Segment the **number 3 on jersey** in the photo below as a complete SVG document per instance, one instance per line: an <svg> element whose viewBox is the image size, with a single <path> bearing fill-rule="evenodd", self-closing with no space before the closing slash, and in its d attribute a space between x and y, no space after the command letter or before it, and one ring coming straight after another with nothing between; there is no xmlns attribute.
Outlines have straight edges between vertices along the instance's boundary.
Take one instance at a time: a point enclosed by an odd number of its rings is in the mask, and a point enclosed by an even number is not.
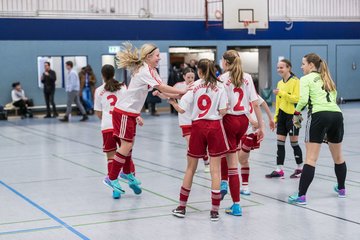
<svg viewBox="0 0 360 240"><path fill-rule="evenodd" d="M109 95L107 98L108 101L109 99L110 103L111 109L113 109L113 108L115 105L117 101L117 97L114 95ZM109 114L111 115L113 111L111 110L110 110Z"/></svg>
<svg viewBox="0 0 360 240"><path fill-rule="evenodd" d="M198 118L200 118L206 115L210 109L211 107L211 102L212 104L210 97L207 95L201 95L198 100L197 103L199 110L204 111L198 115Z"/></svg>
<svg viewBox="0 0 360 240"><path fill-rule="evenodd" d="M238 101L237 102L233 109L233 111L244 111L245 109L245 107L240 105L242 104L241 103L243 99L244 95L243 90L240 88L235 88L233 89L234 93L239 93Z"/></svg>

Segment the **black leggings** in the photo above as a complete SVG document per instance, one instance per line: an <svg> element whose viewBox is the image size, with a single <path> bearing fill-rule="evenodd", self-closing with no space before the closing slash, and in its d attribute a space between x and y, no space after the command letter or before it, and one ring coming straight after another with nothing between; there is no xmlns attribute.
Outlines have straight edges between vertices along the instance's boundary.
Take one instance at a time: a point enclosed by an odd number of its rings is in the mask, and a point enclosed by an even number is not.
<svg viewBox="0 0 360 240"><path fill-rule="evenodd" d="M29 101L25 100L21 99L22 100L19 100L13 103L13 104L15 107L19 107L20 111L21 116L22 115L26 115L27 112L28 114L27 103Z"/></svg>

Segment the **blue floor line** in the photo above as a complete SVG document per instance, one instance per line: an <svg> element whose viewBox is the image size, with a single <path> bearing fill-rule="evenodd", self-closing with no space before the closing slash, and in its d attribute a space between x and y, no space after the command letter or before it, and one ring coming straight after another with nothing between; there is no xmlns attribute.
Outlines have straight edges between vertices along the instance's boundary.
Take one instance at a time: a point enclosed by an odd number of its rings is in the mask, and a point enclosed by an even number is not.
<svg viewBox="0 0 360 240"><path fill-rule="evenodd" d="M24 233L38 231L46 230L55 229L63 228L63 226L52 226L50 227L33 228L31 229L25 229L10 231L0 232L0 235L7 235L11 234Z"/></svg>
<svg viewBox="0 0 360 240"><path fill-rule="evenodd" d="M31 200L19 192L3 182L4 181L0 181L0 185L1 184L14 193L41 211L57 222L64 227L70 231L75 234L79 237L84 240L90 240L90 239L60 219L48 211Z"/></svg>

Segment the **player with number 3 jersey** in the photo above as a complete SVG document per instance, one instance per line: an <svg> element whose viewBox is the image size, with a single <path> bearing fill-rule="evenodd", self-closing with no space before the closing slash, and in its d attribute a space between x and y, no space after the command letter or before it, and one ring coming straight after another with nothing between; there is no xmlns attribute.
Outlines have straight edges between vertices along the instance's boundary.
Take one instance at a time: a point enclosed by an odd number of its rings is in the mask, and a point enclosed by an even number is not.
<svg viewBox="0 0 360 240"><path fill-rule="evenodd" d="M94 109L96 114L101 120L101 129L103 137L103 151L106 153L108 162L107 161L108 172L107 176L111 170L111 169L118 143L117 139L113 137L113 131L112 116L114 107L119 98L120 99L123 98L126 91L126 86L118 82L114 79L114 75L115 71L114 67L110 65L104 65L102 68L102 76L104 80L104 84L97 88L95 92L95 100ZM134 174L135 170L132 160L130 155L125 162L124 171L127 175ZM137 185L132 186L130 181L129 183L130 187L136 192L142 191ZM113 191L113 198L118 199L121 195L117 191Z"/></svg>

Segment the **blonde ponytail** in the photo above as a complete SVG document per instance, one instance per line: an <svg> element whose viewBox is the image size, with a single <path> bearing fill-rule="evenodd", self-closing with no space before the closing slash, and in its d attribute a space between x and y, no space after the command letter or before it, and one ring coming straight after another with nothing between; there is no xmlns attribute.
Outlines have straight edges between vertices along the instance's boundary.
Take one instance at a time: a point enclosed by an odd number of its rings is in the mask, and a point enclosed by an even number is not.
<svg viewBox="0 0 360 240"><path fill-rule="evenodd" d="M241 60L239 55L237 51L233 50L227 50L223 55L223 57L227 64L229 65L227 70L230 72L230 76L232 84L237 88L240 88L243 82L243 72L241 64Z"/></svg>
<svg viewBox="0 0 360 240"><path fill-rule="evenodd" d="M313 63L315 67L320 74L324 85L324 89L329 92L334 91L336 90L336 86L333 80L332 79L330 72L327 65L326 61L322 60L318 55L314 53L311 53L304 56L304 57L308 63Z"/></svg>
<svg viewBox="0 0 360 240"><path fill-rule="evenodd" d="M141 49L140 51L129 42L124 42L123 45L122 50L117 53L115 58L117 67L120 68L127 68L132 72L136 72L143 64L147 56L153 55L154 50L158 48L153 44L145 43L147 44L142 45Z"/></svg>
<svg viewBox="0 0 360 240"><path fill-rule="evenodd" d="M329 92L334 91L336 90L336 86L330 74L330 72L328 68L327 63L323 60L321 60L320 63L320 71L321 77L324 83L324 86L325 90Z"/></svg>

